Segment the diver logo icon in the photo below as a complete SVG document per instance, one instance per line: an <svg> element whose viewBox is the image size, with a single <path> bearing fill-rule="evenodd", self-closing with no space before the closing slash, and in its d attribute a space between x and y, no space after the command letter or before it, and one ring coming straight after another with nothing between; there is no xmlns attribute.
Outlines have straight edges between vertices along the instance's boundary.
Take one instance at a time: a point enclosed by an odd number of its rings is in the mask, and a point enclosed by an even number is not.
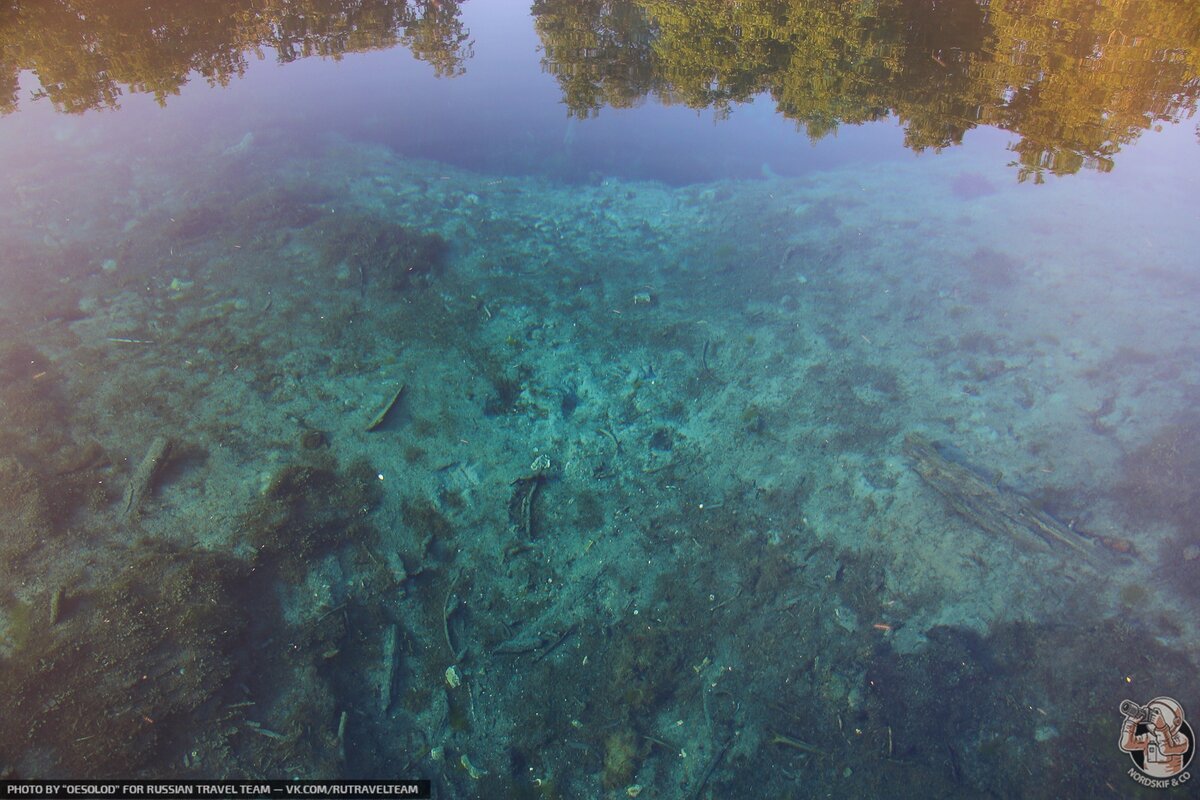
<svg viewBox="0 0 1200 800"><path fill-rule="evenodd" d="M1130 769L1129 775L1143 785L1159 788L1168 788L1184 784L1191 776L1185 771L1195 752L1195 742L1192 730L1186 719L1181 704L1173 698L1161 696L1153 699L1143 706L1129 700L1122 701L1119 708L1124 718L1120 733L1119 748L1129 754L1134 764L1134 769Z"/></svg>

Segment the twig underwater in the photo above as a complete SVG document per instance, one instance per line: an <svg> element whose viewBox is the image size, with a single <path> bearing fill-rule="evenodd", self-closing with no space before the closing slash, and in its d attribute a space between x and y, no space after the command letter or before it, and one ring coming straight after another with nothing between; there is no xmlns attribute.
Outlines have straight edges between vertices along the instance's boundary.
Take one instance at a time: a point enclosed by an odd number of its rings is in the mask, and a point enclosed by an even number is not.
<svg viewBox="0 0 1200 800"><path fill-rule="evenodd" d="M461 577L461 571L455 575L450 584L444 600L442 618L444 639L455 664L461 662L466 656L468 647L455 648L451 633L450 619L459 608L460 604L455 594L455 590ZM452 607L451 598L456 599Z"/></svg>
<svg viewBox="0 0 1200 800"><path fill-rule="evenodd" d="M706 339L702 349L701 359L703 372L715 379L720 380L708 363L708 357L712 344L711 340Z"/></svg>
<svg viewBox="0 0 1200 800"><path fill-rule="evenodd" d="M123 498L122 519L129 519L137 516L141 505L152 492L157 478L173 446L172 439L161 435L154 438L146 454L131 476Z"/></svg>
<svg viewBox="0 0 1200 800"><path fill-rule="evenodd" d="M383 715L387 714L392 704L394 686L396 677L399 639L397 626L392 624L385 630L382 648L383 658L381 677L382 683L380 697L380 710Z"/></svg>
<svg viewBox="0 0 1200 800"><path fill-rule="evenodd" d="M407 384L401 384L383 408L373 419L366 428L366 432L373 432L382 428L396 407L407 388Z"/></svg>
<svg viewBox="0 0 1200 800"><path fill-rule="evenodd" d="M614 445L616 454L621 454L621 444L615 433L604 427L596 429L597 434L604 436L611 440Z"/></svg>

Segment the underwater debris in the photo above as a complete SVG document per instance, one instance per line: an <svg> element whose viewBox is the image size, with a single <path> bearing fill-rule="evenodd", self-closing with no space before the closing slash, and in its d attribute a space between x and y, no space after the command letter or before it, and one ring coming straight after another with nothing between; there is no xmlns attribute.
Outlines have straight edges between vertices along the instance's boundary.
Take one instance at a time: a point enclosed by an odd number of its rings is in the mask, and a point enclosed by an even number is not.
<svg viewBox="0 0 1200 800"><path fill-rule="evenodd" d="M338 760L343 763L346 761L345 740L345 736L348 719L348 712L345 710L341 710L337 727L336 738L338 756Z"/></svg>
<svg viewBox="0 0 1200 800"><path fill-rule="evenodd" d="M701 355L701 361L703 373L715 379L719 379L710 366L708 359L710 352L715 353L717 346L710 340L706 339L703 345Z"/></svg>
<svg viewBox="0 0 1200 800"><path fill-rule="evenodd" d="M277 740L287 740L287 736L278 732L262 727L260 723L252 720L246 720L244 724L248 729L265 737Z"/></svg>
<svg viewBox="0 0 1200 800"><path fill-rule="evenodd" d="M552 639L546 633L523 631L511 638L503 641L488 651L490 655L522 655L538 651L545 647Z"/></svg>
<svg viewBox="0 0 1200 800"><path fill-rule="evenodd" d="M386 715L392 703L393 688L396 676L398 649L398 633L397 628L394 624L389 626L385 632L383 644L383 653L382 680L380 706L381 713Z"/></svg>
<svg viewBox="0 0 1200 800"><path fill-rule="evenodd" d="M615 448L614 453L619 455L621 452L621 445L619 440L613 432L607 428L602 427L596 429L596 434L604 436L613 442Z"/></svg>
<svg viewBox="0 0 1200 800"><path fill-rule="evenodd" d="M451 689L456 689L460 687L462 683L462 679L456 665L451 664L444 672L444 676L447 687Z"/></svg>
<svg viewBox="0 0 1200 800"><path fill-rule="evenodd" d="M467 647L456 648L451 635L450 619L459 608L460 602L454 591L462 574L460 573L453 578L447 591L443 606L442 618L444 639L455 663L462 661L467 652ZM453 606L451 603L453 598Z"/></svg>
<svg viewBox="0 0 1200 800"><path fill-rule="evenodd" d="M329 437L324 431L313 429L307 429L301 434L300 441L301 450L316 450L329 445Z"/></svg>
<svg viewBox="0 0 1200 800"><path fill-rule="evenodd" d="M478 780L489 773L486 770L479 768L472 764L467 754L464 753L460 759L460 764L472 780Z"/></svg>
<svg viewBox="0 0 1200 800"><path fill-rule="evenodd" d="M698 780L695 787L690 795L691 800L698 800L701 796L705 787L709 781L713 773L724 758L733 743L733 737L731 736L721 744L708 763L705 769Z"/></svg>
<svg viewBox="0 0 1200 800"><path fill-rule="evenodd" d="M544 472L535 470L531 475L519 478L512 483L515 489L509 504L509 511L510 521L526 543L533 540L535 535L534 514L534 499L538 489L545 478Z"/></svg>
<svg viewBox="0 0 1200 800"><path fill-rule="evenodd" d="M170 438L160 435L153 440L146 454L132 475L123 498L122 518L126 519L137 516L141 505L153 490L155 482L174 444Z"/></svg>
<svg viewBox="0 0 1200 800"><path fill-rule="evenodd" d="M1137 555L1138 551L1131 540L1121 537L1098 536L1093 537L1096 542L1114 553L1121 555Z"/></svg>
<svg viewBox="0 0 1200 800"><path fill-rule="evenodd" d="M400 400L406 389L406 384L401 384L386 404L366 428L366 432L372 432L381 428L385 423Z"/></svg>
<svg viewBox="0 0 1200 800"><path fill-rule="evenodd" d="M814 746L794 737L774 731L770 731L771 737L768 744L788 747L810 755L823 756L826 754L824 749Z"/></svg>
<svg viewBox="0 0 1200 800"><path fill-rule="evenodd" d="M560 634L533 659L535 663L544 659L552 653L579 629L579 622L574 622L569 626Z"/></svg>
<svg viewBox="0 0 1200 800"><path fill-rule="evenodd" d="M53 627L60 621L62 605L65 595L65 591L63 586L56 587L50 597L48 626Z"/></svg>
<svg viewBox="0 0 1200 800"><path fill-rule="evenodd" d="M932 442L919 434L911 433L905 437L903 448L905 453L913 462L913 468L926 484L938 492L957 513L989 533L1021 539L1031 535L1053 547L1065 547L1085 556L1098 552L1081 535L1035 507L1029 499L1015 491L1000 484L987 481L970 469L943 456Z"/></svg>

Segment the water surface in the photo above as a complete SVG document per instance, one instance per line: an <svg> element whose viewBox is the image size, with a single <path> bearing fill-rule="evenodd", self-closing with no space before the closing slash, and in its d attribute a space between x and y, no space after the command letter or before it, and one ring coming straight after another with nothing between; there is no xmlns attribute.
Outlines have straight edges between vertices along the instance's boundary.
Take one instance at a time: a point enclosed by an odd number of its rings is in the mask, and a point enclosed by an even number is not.
<svg viewBox="0 0 1200 800"><path fill-rule="evenodd" d="M438 797L1130 795L1118 704L1167 696L1199 714L1200 502L1200 130L1200 12L1174 2L594 2L272 2L252 3L30 3L0 11L0 158L0 716L0 773L8 777L425 777Z"/></svg>

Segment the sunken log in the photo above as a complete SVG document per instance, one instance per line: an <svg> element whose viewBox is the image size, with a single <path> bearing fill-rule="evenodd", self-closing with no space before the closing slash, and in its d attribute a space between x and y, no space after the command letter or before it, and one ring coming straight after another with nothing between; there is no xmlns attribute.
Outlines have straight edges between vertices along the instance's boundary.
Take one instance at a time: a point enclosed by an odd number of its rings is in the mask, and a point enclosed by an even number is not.
<svg viewBox="0 0 1200 800"><path fill-rule="evenodd" d="M1069 550L1087 556L1096 552L1095 544L1035 506L1029 498L997 481L990 481L968 466L945 457L933 442L917 434L909 434L904 441L904 452L911 459L913 468L927 484L941 495L956 513L993 535L1011 537L1020 541L1034 537L1056 551Z"/></svg>

